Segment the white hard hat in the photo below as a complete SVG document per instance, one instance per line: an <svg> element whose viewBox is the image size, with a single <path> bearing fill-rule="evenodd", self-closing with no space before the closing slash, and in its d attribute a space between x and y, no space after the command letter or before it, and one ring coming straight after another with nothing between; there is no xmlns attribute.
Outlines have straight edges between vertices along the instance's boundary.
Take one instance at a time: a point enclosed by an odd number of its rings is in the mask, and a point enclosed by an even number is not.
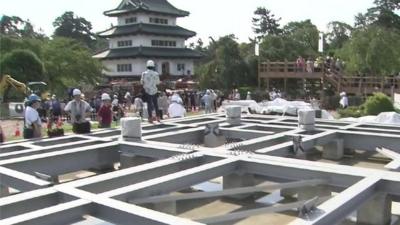
<svg viewBox="0 0 400 225"><path fill-rule="evenodd" d="M101 100L104 100L102 101L107 100L111 100L110 96L108 95L110 94L104 93L101 95Z"/></svg>
<svg viewBox="0 0 400 225"><path fill-rule="evenodd" d="M150 60L148 60L146 66L149 67L155 67L155 65L154 61Z"/></svg>
<svg viewBox="0 0 400 225"><path fill-rule="evenodd" d="M345 92L341 92L340 95L341 96L346 96L346 93Z"/></svg>
<svg viewBox="0 0 400 225"><path fill-rule="evenodd" d="M206 90L206 93L209 94L211 93L210 90Z"/></svg>
<svg viewBox="0 0 400 225"><path fill-rule="evenodd" d="M249 92L248 90L247 94L251 94L250 90Z"/></svg>
<svg viewBox="0 0 400 225"><path fill-rule="evenodd" d="M74 89L73 92L73 96L78 96L79 95L80 96L82 94L80 90L78 89Z"/></svg>

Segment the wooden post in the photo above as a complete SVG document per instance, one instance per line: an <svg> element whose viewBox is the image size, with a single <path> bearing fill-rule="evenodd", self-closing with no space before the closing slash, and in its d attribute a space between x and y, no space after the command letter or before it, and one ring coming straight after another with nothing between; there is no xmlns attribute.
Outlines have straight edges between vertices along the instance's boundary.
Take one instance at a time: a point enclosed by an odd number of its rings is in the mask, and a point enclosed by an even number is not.
<svg viewBox="0 0 400 225"><path fill-rule="evenodd" d="M287 94L287 78L284 78L284 93Z"/></svg>
<svg viewBox="0 0 400 225"><path fill-rule="evenodd" d="M285 74L288 73L288 62L286 58L284 61L284 72Z"/></svg>

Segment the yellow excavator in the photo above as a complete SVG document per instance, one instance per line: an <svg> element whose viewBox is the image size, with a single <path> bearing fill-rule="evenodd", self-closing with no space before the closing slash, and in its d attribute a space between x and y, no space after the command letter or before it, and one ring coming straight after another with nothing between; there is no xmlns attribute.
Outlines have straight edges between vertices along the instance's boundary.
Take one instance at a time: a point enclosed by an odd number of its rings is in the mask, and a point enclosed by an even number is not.
<svg viewBox="0 0 400 225"><path fill-rule="evenodd" d="M49 97L49 92L45 90L47 89L47 84L43 82L29 82L27 85L14 79L9 75L3 75L0 82L0 103L3 103L5 100L5 94L10 87L12 87L22 94L26 97L33 93L37 94L37 95L42 97L42 99L45 99Z"/></svg>

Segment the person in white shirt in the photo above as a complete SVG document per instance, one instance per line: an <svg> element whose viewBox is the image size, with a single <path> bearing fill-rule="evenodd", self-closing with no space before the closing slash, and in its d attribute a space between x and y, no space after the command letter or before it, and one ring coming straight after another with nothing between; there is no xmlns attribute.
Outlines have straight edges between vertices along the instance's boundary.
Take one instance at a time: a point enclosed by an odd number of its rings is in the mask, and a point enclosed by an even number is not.
<svg viewBox="0 0 400 225"><path fill-rule="evenodd" d="M205 114L207 114L212 113L213 109L212 110L212 106L214 99L212 95L211 97L211 93L210 90L207 90L205 94L202 98L201 100L202 100L205 106Z"/></svg>
<svg viewBox="0 0 400 225"><path fill-rule="evenodd" d="M237 100L241 100L240 91L239 93L238 89L235 89L234 92L234 97L233 95L234 99L234 100L239 101Z"/></svg>
<svg viewBox="0 0 400 225"><path fill-rule="evenodd" d="M342 108L347 108L349 106L348 99L348 98L345 92L341 92L343 93L340 93L340 96L341 98L339 103Z"/></svg>
<svg viewBox="0 0 400 225"><path fill-rule="evenodd" d="M252 100L251 96L251 92L249 90L247 93L246 100Z"/></svg>
<svg viewBox="0 0 400 225"><path fill-rule="evenodd" d="M171 104L169 105L168 112L170 118L181 118L185 116L186 115L186 111L184 107L181 105L182 101L179 96L175 95L171 97Z"/></svg>
<svg viewBox="0 0 400 225"><path fill-rule="evenodd" d="M159 74L155 71L155 65L154 61L150 60L146 63L147 70L146 71L142 73L142 76L140 81L143 86L144 91L146 96L145 97L147 101L148 119L149 123L153 123L154 120L156 120L160 123L160 120L158 112L159 111L157 95L158 90L156 86L160 84ZM152 113L154 109L156 117L154 118Z"/></svg>
<svg viewBox="0 0 400 225"><path fill-rule="evenodd" d="M134 107L136 114L137 112L142 119L143 116L143 102L141 96L137 96L134 100Z"/></svg>
<svg viewBox="0 0 400 225"><path fill-rule="evenodd" d="M73 125L73 129L75 133L88 133L87 128L83 129L84 131L80 132L78 127L89 126L89 132L90 130L90 125L88 121L86 121L86 117L88 113L92 112L92 109L89 104L85 101L81 99L81 92L78 88L73 90L73 95L74 99L67 104L64 109L64 111L68 113L71 117L71 122ZM84 124L86 125L81 125Z"/></svg>
<svg viewBox="0 0 400 225"><path fill-rule="evenodd" d="M25 115L24 136L25 139L35 138L39 138L42 137L41 131L42 127L41 119L37 110L40 106L41 104L41 100L37 95L33 94L29 96L28 101L29 99L28 105L25 111Z"/></svg>

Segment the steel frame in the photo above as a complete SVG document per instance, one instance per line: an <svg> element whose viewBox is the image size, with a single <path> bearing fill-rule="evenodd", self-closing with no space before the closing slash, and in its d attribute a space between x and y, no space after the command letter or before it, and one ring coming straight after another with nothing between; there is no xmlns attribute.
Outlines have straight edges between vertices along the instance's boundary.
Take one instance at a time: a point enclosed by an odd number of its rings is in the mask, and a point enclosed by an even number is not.
<svg viewBox="0 0 400 225"><path fill-rule="evenodd" d="M119 140L119 130L101 130L89 135L74 135L57 138L9 143L0 147L0 186L13 188L19 190L18 194L0 198L0 224L8 225L15 224L67 224L82 220L84 215L91 215L115 224L176 224L194 225L207 223L211 224L236 218L242 218L257 214L293 208L295 204L246 211L236 214L213 218L206 218L197 222L142 207L137 203L149 203L156 204L163 201L178 201L179 197L168 195L211 179L235 173L242 174L255 174L267 180L282 183L271 186L279 189L295 184L325 183L340 193L318 205L318 212L306 219L299 218L290 224L294 225L307 224L338 224L367 201L378 194L385 193L393 196L393 201L400 198L400 177L398 172L400 156L400 127L375 124L337 122L317 120L317 132L307 133L297 127L296 118L254 115L243 116L240 126L231 126L225 122L225 116L218 114L183 119L177 119L166 122L161 126L143 125L143 140L139 142L130 142ZM392 160L385 167L393 171L330 164L287 157L293 148L292 137L303 135L302 145L306 151L329 143L336 139L342 139L345 148L356 149L372 152L380 152ZM120 161L121 154L152 158L152 162L65 183L57 183L57 179L44 181L37 173L56 178L60 175L77 171L110 166ZM202 134L203 126L208 123L220 123L222 132L225 136L246 139L240 142L228 144L213 149L200 146L197 140ZM198 193L179 198L184 199L223 196L230 193L249 193L259 191L261 186L226 189L220 193ZM262 187L269 190L270 184Z"/></svg>

